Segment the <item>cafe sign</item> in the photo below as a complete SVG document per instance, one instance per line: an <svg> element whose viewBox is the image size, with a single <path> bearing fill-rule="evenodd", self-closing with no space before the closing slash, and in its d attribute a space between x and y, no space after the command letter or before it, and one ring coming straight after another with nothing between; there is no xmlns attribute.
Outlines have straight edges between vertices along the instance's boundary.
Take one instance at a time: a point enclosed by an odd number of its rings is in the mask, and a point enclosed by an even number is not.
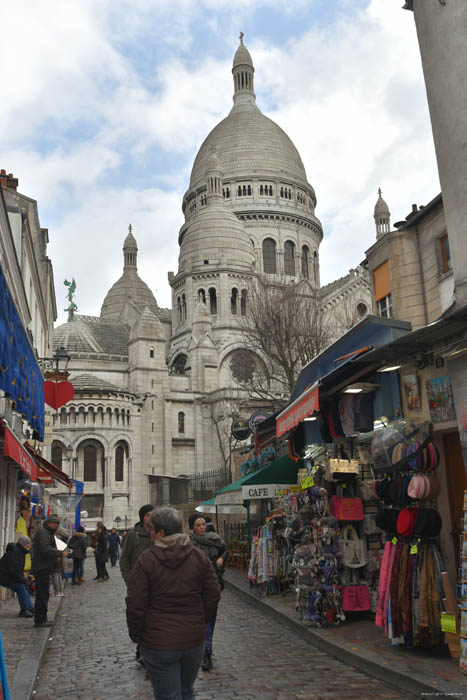
<svg viewBox="0 0 467 700"><path fill-rule="evenodd" d="M242 496L244 500L269 499L278 498L290 489L290 485L270 484L266 484L262 485L242 486Z"/></svg>

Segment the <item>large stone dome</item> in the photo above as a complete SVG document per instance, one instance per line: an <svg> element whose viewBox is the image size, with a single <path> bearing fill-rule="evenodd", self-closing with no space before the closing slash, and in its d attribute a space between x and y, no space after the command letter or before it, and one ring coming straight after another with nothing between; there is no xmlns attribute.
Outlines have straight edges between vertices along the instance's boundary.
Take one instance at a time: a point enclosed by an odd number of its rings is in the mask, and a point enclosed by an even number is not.
<svg viewBox="0 0 467 700"><path fill-rule="evenodd" d="M208 161L212 147L216 145L225 178L243 176L261 175L267 177L291 179L306 186L307 182L306 173L300 155L289 137L274 121L263 115L255 104L247 109L234 107L228 116L213 129L203 143L195 159L190 180L190 189L204 184Z"/></svg>

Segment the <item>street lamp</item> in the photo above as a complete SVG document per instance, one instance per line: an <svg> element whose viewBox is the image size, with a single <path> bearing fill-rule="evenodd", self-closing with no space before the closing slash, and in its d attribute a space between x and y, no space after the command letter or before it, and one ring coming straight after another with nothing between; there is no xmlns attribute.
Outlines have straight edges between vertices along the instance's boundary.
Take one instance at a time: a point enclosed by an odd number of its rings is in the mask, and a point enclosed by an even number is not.
<svg viewBox="0 0 467 700"><path fill-rule="evenodd" d="M46 379L52 379L58 381L65 380L68 376L67 368L70 359L71 359L65 347L61 346L57 347L52 358L37 358L38 363Z"/></svg>

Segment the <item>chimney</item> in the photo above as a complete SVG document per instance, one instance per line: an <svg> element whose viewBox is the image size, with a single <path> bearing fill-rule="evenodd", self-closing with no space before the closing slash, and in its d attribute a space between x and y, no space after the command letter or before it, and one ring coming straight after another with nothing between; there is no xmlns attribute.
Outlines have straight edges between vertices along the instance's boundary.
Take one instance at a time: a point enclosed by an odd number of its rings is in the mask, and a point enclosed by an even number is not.
<svg viewBox="0 0 467 700"><path fill-rule="evenodd" d="M5 169L0 169L0 186L4 189L9 189L13 191L17 191L18 185L18 178L14 177L13 173L7 174Z"/></svg>
<svg viewBox="0 0 467 700"><path fill-rule="evenodd" d="M412 204L412 213L416 213L418 209L417 204Z"/></svg>

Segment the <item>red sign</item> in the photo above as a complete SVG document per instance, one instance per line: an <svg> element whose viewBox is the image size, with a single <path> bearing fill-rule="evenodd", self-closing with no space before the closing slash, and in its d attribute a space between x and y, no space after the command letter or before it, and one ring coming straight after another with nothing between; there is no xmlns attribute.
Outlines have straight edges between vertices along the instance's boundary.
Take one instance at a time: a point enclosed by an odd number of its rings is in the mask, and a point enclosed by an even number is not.
<svg viewBox="0 0 467 700"><path fill-rule="evenodd" d="M307 417L319 410L318 387L319 386L315 385L305 390L302 394L277 417L276 422L276 436L279 437L291 430Z"/></svg>
<svg viewBox="0 0 467 700"><path fill-rule="evenodd" d="M21 468L24 471L28 474L33 481L37 481L37 466L35 462L21 444L5 426L4 431L4 445L3 449L4 455L8 456L14 460Z"/></svg>
<svg viewBox="0 0 467 700"><path fill-rule="evenodd" d="M74 386L69 382L65 381L56 383L57 382L45 381L44 384L44 399L47 404L56 410L74 398Z"/></svg>

